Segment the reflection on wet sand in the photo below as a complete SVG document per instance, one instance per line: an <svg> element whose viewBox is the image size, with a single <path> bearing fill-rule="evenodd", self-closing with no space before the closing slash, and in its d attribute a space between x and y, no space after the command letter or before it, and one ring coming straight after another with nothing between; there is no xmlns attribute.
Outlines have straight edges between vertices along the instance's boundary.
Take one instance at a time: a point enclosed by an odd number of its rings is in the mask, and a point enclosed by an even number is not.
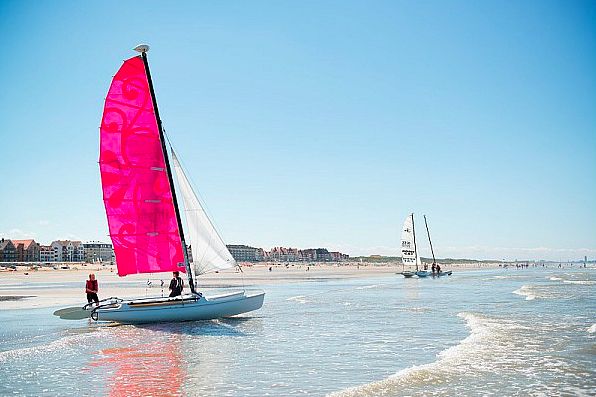
<svg viewBox="0 0 596 397"><path fill-rule="evenodd" d="M97 352L98 359L90 363L90 367L100 368L110 374L106 381L107 387L107 395L111 397L152 396L182 396L181 386L184 374L181 368L182 358L179 335L171 335L165 340L155 340L147 344L140 344L138 340L134 344L123 347L104 349Z"/></svg>

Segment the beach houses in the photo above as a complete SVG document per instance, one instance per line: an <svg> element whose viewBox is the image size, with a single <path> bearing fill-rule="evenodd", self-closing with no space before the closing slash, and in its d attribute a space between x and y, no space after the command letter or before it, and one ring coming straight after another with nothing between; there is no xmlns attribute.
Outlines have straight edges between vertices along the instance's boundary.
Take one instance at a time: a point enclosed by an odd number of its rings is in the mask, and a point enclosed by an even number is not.
<svg viewBox="0 0 596 397"><path fill-rule="evenodd" d="M60 262L83 262L85 259L85 252L84 247L81 241L59 240L51 242L51 246L54 252L55 261Z"/></svg>
<svg viewBox="0 0 596 397"><path fill-rule="evenodd" d="M40 245L32 239L25 240L11 240L15 248L16 252L16 262L38 262L40 259Z"/></svg>
<svg viewBox="0 0 596 397"><path fill-rule="evenodd" d="M2 238L0 241L0 262L16 262L17 258L17 254L16 249L14 245L11 240Z"/></svg>
<svg viewBox="0 0 596 397"><path fill-rule="evenodd" d="M83 244L84 250L84 257L86 262L94 262L98 261L103 262L114 262L115 259L112 244L99 242L100 241L92 241Z"/></svg>
<svg viewBox="0 0 596 397"><path fill-rule="evenodd" d="M227 247L230 252L235 260L239 262L257 262L257 252L260 249L244 245L227 245Z"/></svg>

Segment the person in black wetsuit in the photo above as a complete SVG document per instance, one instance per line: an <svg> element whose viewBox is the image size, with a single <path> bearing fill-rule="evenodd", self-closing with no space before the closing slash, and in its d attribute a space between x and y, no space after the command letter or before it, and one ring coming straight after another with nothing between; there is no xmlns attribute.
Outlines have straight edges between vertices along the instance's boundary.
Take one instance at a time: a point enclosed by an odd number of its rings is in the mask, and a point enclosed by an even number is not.
<svg viewBox="0 0 596 397"><path fill-rule="evenodd" d="M169 287L170 292L171 290L169 297L173 297L180 296L182 295L182 291L184 287L183 281L181 277L180 278L179 273L178 271L174 271L173 273L173 277L171 281Z"/></svg>

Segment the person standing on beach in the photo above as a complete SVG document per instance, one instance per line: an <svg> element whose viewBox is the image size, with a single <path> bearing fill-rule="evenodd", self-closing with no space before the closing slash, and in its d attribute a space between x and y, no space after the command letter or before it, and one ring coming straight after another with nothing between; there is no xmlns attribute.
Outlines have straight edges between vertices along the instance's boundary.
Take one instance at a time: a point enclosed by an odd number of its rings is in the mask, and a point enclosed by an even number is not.
<svg viewBox="0 0 596 397"><path fill-rule="evenodd" d="M178 271L174 271L173 273L173 277L171 281L169 287L170 292L171 290L169 297L173 297L180 296L182 295L182 291L184 287L182 278L179 276L179 272Z"/></svg>
<svg viewBox="0 0 596 397"><path fill-rule="evenodd" d="M99 301L97 293L98 293L98 282L95 278L95 274L91 273L90 275L89 273L89 278L86 282L86 292L88 303L94 302L99 305Z"/></svg>

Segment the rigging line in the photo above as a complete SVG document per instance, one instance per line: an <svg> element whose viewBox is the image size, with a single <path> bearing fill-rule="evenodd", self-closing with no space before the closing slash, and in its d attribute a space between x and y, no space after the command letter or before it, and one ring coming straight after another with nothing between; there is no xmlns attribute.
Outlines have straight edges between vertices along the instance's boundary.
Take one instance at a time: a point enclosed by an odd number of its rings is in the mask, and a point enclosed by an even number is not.
<svg viewBox="0 0 596 397"><path fill-rule="evenodd" d="M237 262L237 267L239 270L241 274L241 277L243 290L246 290L244 275L244 273L241 266Z"/></svg>
<svg viewBox="0 0 596 397"><path fill-rule="evenodd" d="M211 262L223 259L228 262L232 261L237 266L239 266L234 259L224 242L208 213L205 209L206 205L197 198L198 202L198 208L189 209L185 207L184 212L202 212L207 221L211 227L211 230L208 234L208 239L205 248L201 250L201 255L195 255L198 257L193 259L193 263L196 276L206 273L203 265L206 259ZM196 198L197 194L191 182L186 174L178 156L175 156L177 165L175 163L176 172L180 172L186 184L188 184ZM168 143L174 156L175 154L172 143L168 135L165 134ZM215 253L215 257L211 254L207 259L207 255L210 251L208 247ZM199 251L201 247L198 246L198 242L195 242L195 250ZM219 240L219 244L212 244L210 243ZM192 247L192 232L190 238ZM217 269L221 271L226 269ZM182 203L186 206L186 203ZM216 245L222 245L219 247ZM243 284L244 287L244 279Z"/></svg>
<svg viewBox="0 0 596 397"><path fill-rule="evenodd" d="M181 169L184 175L189 181L190 187L197 197L198 195L199 202L202 210L205 214L212 227L220 241L225 247L225 241L221 235L219 229L212 216L210 216L211 211L210 211L208 205L207 207L206 201L198 190L195 188L196 184L192 179L193 178L184 171L185 168L183 162L177 155L176 157ZM173 152L173 144L166 133L166 138L171 149Z"/></svg>
<svg viewBox="0 0 596 397"><path fill-rule="evenodd" d="M194 258L193 256L193 264L195 273L198 273L198 270L203 270L202 265L200 264L204 263L206 254L207 254L207 249L203 249L200 257ZM164 128L164 134L172 152L174 153L173 146L168 134L166 133ZM176 155L176 160L179 166L180 170L184 175L184 177L188 179L182 168L182 164ZM185 208L184 212L188 212L199 211L196 209L190 209L186 208L186 204L183 199L183 204ZM213 237L210 233L208 242L207 240L207 246L213 241ZM194 242L196 252L199 252L198 242ZM191 248L193 244L192 236L189 235L191 243ZM201 208L207 217L209 216L202 207ZM191 188L196 196L196 194L191 184ZM199 202L199 207L203 204ZM200 274L196 274L197 278ZM188 220L187 223L186 221L188 228ZM189 185L191 182L189 180Z"/></svg>

